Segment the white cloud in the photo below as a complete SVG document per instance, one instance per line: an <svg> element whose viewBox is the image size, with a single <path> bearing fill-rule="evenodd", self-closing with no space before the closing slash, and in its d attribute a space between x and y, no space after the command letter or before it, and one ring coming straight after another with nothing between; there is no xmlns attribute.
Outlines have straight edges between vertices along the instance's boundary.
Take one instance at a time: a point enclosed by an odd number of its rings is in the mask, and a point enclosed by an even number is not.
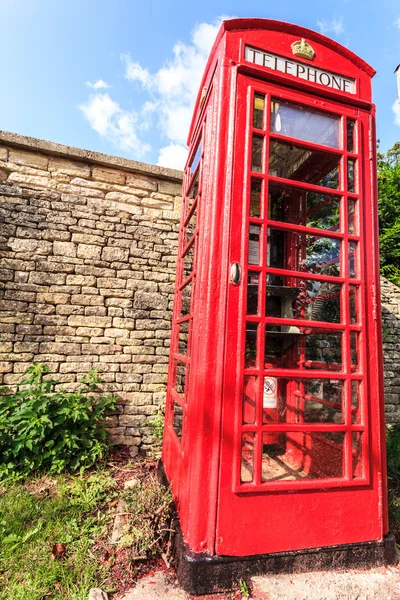
<svg viewBox="0 0 400 600"><path fill-rule="evenodd" d="M400 126L400 100L396 100L392 106L392 110L394 113L395 118L394 119L394 123L399 126Z"/></svg>
<svg viewBox="0 0 400 600"><path fill-rule="evenodd" d="M394 24L400 29L400 16L395 22Z"/></svg>
<svg viewBox="0 0 400 600"><path fill-rule="evenodd" d="M170 144L160 149L157 164L161 166L182 170L186 162L188 154L188 149L178 144Z"/></svg>
<svg viewBox="0 0 400 600"><path fill-rule="evenodd" d="M321 33L324 34L332 33L336 35L340 35L345 32L344 21L342 17L340 18L334 18L330 21L327 20L323 21L318 20L317 25L319 28Z"/></svg>
<svg viewBox="0 0 400 600"><path fill-rule="evenodd" d="M100 79L94 83L88 82L86 82L86 85L91 88L95 90L102 89L106 89L111 87L111 86L107 84L104 80Z"/></svg>
<svg viewBox="0 0 400 600"><path fill-rule="evenodd" d="M146 152L150 150L150 146L139 139L137 132L138 126L137 127L138 115L133 111L122 110L118 103L111 99L108 93L98 93L91 96L87 102L79 107L93 129L103 137L107 138L114 144L122 150L133 153L137 157L142 157Z"/></svg>
<svg viewBox="0 0 400 600"><path fill-rule="evenodd" d="M137 112L125 111L106 94L98 94L90 98L88 102L80 107L93 128L101 135L111 140L123 150L130 149L134 157L141 155L149 149L149 145L138 138L153 126L167 143L159 150L158 165L183 169L187 155L186 142L195 101L209 54L222 20L230 18L221 16L213 23L198 23L193 30L189 45L179 41L172 48L172 56L155 72L151 73L146 66L134 60L129 53L122 54L121 59L125 65L125 78L130 81L139 83L143 91L148 94L148 99ZM126 125L130 128L125 137L123 127Z"/></svg>

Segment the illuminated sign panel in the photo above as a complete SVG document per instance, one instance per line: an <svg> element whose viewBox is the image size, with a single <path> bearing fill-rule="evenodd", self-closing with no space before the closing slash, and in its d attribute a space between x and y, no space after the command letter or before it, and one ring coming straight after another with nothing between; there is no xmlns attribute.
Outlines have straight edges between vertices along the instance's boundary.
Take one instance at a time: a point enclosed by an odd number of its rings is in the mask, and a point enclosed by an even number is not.
<svg viewBox="0 0 400 600"><path fill-rule="evenodd" d="M354 79L349 78L296 61L288 59L272 53L259 50L245 45L245 59L250 62L277 71L294 76L298 78L340 91L349 93L356 94L356 83Z"/></svg>

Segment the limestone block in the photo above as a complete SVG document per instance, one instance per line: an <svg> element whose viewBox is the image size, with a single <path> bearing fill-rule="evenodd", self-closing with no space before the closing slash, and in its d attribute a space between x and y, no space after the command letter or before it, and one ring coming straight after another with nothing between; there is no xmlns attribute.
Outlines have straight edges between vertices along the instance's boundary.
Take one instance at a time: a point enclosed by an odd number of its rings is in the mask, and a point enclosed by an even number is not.
<svg viewBox="0 0 400 600"><path fill-rule="evenodd" d="M173 196L177 196L181 195L182 191L182 184L168 181L164 181L160 180L158 184L158 192L159 192L163 194L168 194Z"/></svg>
<svg viewBox="0 0 400 600"><path fill-rule="evenodd" d="M134 298L133 307L139 309L158 309L165 310L168 305L168 299L165 297L157 293L152 293L141 291L136 291Z"/></svg>
<svg viewBox="0 0 400 600"><path fill-rule="evenodd" d="M20 311L25 311L29 305L25 302L0 300L0 311L13 311L17 312Z"/></svg>
<svg viewBox="0 0 400 600"><path fill-rule="evenodd" d="M65 362L60 365L60 373L86 373L93 368L93 362L87 362L81 361L83 362Z"/></svg>
<svg viewBox="0 0 400 600"><path fill-rule="evenodd" d="M72 242L82 244L99 245L103 245L107 242L105 242L105 238L102 236L90 234L74 233L72 235Z"/></svg>
<svg viewBox="0 0 400 600"><path fill-rule="evenodd" d="M68 275L66 279L66 284L68 285L81 286L94 286L96 283L96 277L92 276L76 275Z"/></svg>
<svg viewBox="0 0 400 600"><path fill-rule="evenodd" d="M106 328L104 332L104 336L111 338L129 338L129 330L127 329L118 328L112 327L114 328Z"/></svg>
<svg viewBox="0 0 400 600"><path fill-rule="evenodd" d="M2 341L0 343L0 354L12 352L13 348L13 346L12 342L8 342Z"/></svg>
<svg viewBox="0 0 400 600"><path fill-rule="evenodd" d="M47 188L56 186L55 182L51 180L50 175L46 173L46 176L27 175L27 174L16 172L12 172L8 179L10 181L22 185Z"/></svg>
<svg viewBox="0 0 400 600"><path fill-rule="evenodd" d="M39 271L30 273L29 278L29 282L33 284L38 284L38 285L42 284L49 285L64 285L66 280L66 274L54 272L56 273L42 272Z"/></svg>
<svg viewBox="0 0 400 600"><path fill-rule="evenodd" d="M104 306L104 297L98 295L88 294L76 294L71 297L71 305L96 306Z"/></svg>
<svg viewBox="0 0 400 600"><path fill-rule="evenodd" d="M4 296L5 300L14 300L28 302L34 302L34 301L36 297L36 293L34 292L15 290L6 290Z"/></svg>
<svg viewBox="0 0 400 600"><path fill-rule="evenodd" d="M79 336L90 336L97 337L102 335L104 331L103 328L95 327L78 327L76 330L76 334Z"/></svg>
<svg viewBox="0 0 400 600"><path fill-rule="evenodd" d="M24 151L15 149L10 149L9 154L9 161L18 165L25 165L42 169L47 169L48 163L49 161L47 156L41 155L34 152Z"/></svg>
<svg viewBox="0 0 400 600"><path fill-rule="evenodd" d="M119 261L124 262L128 260L129 250L125 248L111 247L104 247L102 253L102 260L109 262Z"/></svg>
<svg viewBox="0 0 400 600"><path fill-rule="evenodd" d="M98 167L93 167L92 172L92 178L95 180L104 181L110 183L114 183L122 185L126 184L125 183L125 177L126 177L125 173L117 170Z"/></svg>
<svg viewBox="0 0 400 600"><path fill-rule="evenodd" d="M112 321L112 317L96 316L93 315L89 316L81 316L73 315L68 318L68 325L71 326L95 327L106 328L111 327Z"/></svg>
<svg viewBox="0 0 400 600"><path fill-rule="evenodd" d="M77 245L72 242L54 241L53 246L53 253L56 255L60 255L68 257L76 257L77 253Z"/></svg>
<svg viewBox="0 0 400 600"><path fill-rule="evenodd" d="M59 183L56 188L62 193L94 198L104 198L104 193L100 190L95 189L91 189L86 187L71 185L72 184Z"/></svg>
<svg viewBox="0 0 400 600"><path fill-rule="evenodd" d="M44 240L28 239L9 238L7 245L15 252L25 252L31 254L47 255L51 254L52 250L52 243Z"/></svg>
<svg viewBox="0 0 400 600"><path fill-rule="evenodd" d="M117 317L113 317L113 327L116 328L124 329L133 330L134 328L135 323L133 319Z"/></svg>
<svg viewBox="0 0 400 600"><path fill-rule="evenodd" d="M36 300L39 304L41 302L51 304L59 304L64 305L70 300L70 295L62 293L38 293Z"/></svg>
<svg viewBox="0 0 400 600"><path fill-rule="evenodd" d="M143 211L139 206L135 205L127 204L123 202L117 202L109 200L102 200L102 208L120 212L125 212L129 214L136 215L141 215ZM88 206L90 209L97 208L99 202L94 202L89 199Z"/></svg>
<svg viewBox="0 0 400 600"><path fill-rule="evenodd" d="M108 307L131 308L132 306L132 300L125 298L116 298L110 297L105 299L105 306Z"/></svg>
<svg viewBox="0 0 400 600"><path fill-rule="evenodd" d="M78 354L81 348L80 344L72 343L68 344L68 343L44 342L40 344L39 349L41 353L54 354L66 354L64 355Z"/></svg>
<svg viewBox="0 0 400 600"><path fill-rule="evenodd" d="M55 157L50 157L48 165L48 170L51 172L61 173L77 177L90 177L90 166L82 162L76 162L61 158Z"/></svg>
<svg viewBox="0 0 400 600"><path fill-rule="evenodd" d="M84 307L80 305L57 305L56 308L56 314L65 316L76 315L84 315Z"/></svg>
<svg viewBox="0 0 400 600"><path fill-rule="evenodd" d="M132 174L127 174L126 179L126 185L146 190L157 191L158 187L158 180L147 179L147 178Z"/></svg>
<svg viewBox="0 0 400 600"><path fill-rule="evenodd" d="M33 353L37 353L39 348L39 343L37 342L29 342L23 341L25 342L15 342L14 347L14 352L19 353L26 353L24 352Z"/></svg>
<svg viewBox="0 0 400 600"><path fill-rule="evenodd" d="M77 256L80 258L96 260L100 260L101 252L101 246L79 243L77 251Z"/></svg>
<svg viewBox="0 0 400 600"><path fill-rule="evenodd" d="M113 191L106 194L105 199L109 201L113 201L126 204L132 204L141 205L141 199L133 194L129 194L120 192Z"/></svg>

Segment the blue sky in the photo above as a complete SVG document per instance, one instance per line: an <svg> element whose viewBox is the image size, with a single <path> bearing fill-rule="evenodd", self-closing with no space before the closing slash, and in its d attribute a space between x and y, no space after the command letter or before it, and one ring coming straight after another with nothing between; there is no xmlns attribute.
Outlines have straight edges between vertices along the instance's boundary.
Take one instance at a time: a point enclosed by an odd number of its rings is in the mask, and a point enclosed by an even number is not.
<svg viewBox="0 0 400 600"><path fill-rule="evenodd" d="M400 140L400 108L395 115L393 107L397 96L394 68L400 63L400 0L290 0L272 1L205 0L194 2L179 0L0 0L1 29L0 44L1 67L0 102L0 129L75 146L171 167L182 168L185 157L185 141L193 102L208 53L222 16L271 18L296 23L321 32L335 39L362 57L378 71L373 82L373 94L378 116L378 136L384 151Z"/></svg>

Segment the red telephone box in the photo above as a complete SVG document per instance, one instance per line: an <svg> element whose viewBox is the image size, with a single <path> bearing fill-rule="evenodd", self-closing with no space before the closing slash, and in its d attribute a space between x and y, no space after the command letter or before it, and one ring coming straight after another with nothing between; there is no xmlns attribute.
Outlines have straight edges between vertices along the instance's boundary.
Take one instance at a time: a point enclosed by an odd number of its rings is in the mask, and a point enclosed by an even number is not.
<svg viewBox="0 0 400 600"><path fill-rule="evenodd" d="M372 68L346 48L320 34L297 26L264 19L237 19L222 23L204 74L189 135L190 154L185 171L162 462L166 477L172 487L181 531L177 549L178 573L185 588L193 593L205 593L228 586L245 574L397 562L393 536L388 535L386 488L382 350L380 323L375 136L375 108L371 101Z"/></svg>

